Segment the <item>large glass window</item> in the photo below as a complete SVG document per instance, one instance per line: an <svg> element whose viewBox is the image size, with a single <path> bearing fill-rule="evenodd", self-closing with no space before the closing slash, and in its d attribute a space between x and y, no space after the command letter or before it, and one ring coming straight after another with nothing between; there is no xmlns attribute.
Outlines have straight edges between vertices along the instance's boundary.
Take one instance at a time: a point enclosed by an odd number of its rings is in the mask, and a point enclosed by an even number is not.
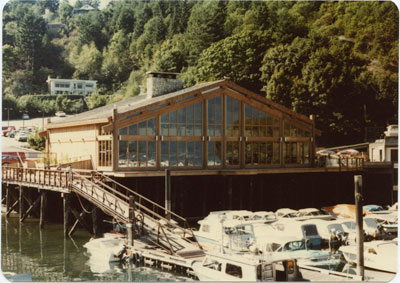
<svg viewBox="0 0 400 283"><path fill-rule="evenodd" d="M280 142L246 142L245 161L246 165L261 165L280 164Z"/></svg>
<svg viewBox="0 0 400 283"><path fill-rule="evenodd" d="M156 131L155 118L150 119L133 124L120 129L119 130L120 141L119 142L119 161L118 163L119 167L156 167L156 143L155 139ZM141 136L141 140L136 140L131 136ZM144 141L142 137L148 137Z"/></svg>
<svg viewBox="0 0 400 283"><path fill-rule="evenodd" d="M156 132L155 123L155 118L151 118L151 119L134 124L128 126L123 128L119 129L119 135L129 135L150 136L155 136Z"/></svg>
<svg viewBox="0 0 400 283"><path fill-rule="evenodd" d="M175 111L161 115L160 122L160 126L161 136L202 136L202 102L185 107Z"/></svg>
<svg viewBox="0 0 400 283"><path fill-rule="evenodd" d="M119 142L120 147L119 148L119 167L156 167L156 141L123 141L125 140Z"/></svg>
<svg viewBox="0 0 400 283"><path fill-rule="evenodd" d="M208 151L207 155L208 159L208 166L218 166L222 165L222 142L218 141L209 141L208 144Z"/></svg>
<svg viewBox="0 0 400 283"><path fill-rule="evenodd" d="M222 136L222 100L220 96L218 96L207 100L207 114L208 122L207 135L209 136L213 136L218 137Z"/></svg>
<svg viewBox="0 0 400 283"><path fill-rule="evenodd" d="M161 141L161 166L164 167L174 166L183 167L202 166L202 146L201 141Z"/></svg>
<svg viewBox="0 0 400 283"><path fill-rule="evenodd" d="M227 143L226 141L226 164L229 165L239 165L239 155L240 154L239 147L240 143L235 141L233 142L228 141Z"/></svg>
<svg viewBox="0 0 400 283"><path fill-rule="evenodd" d="M280 137L280 119L262 111L252 107L249 105L245 104L245 136L250 137Z"/></svg>
<svg viewBox="0 0 400 283"><path fill-rule="evenodd" d="M240 135L240 122L239 118L240 114L240 105L239 101L232 98L230 96L226 96L226 136L232 137L236 137Z"/></svg>
<svg viewBox="0 0 400 283"><path fill-rule="evenodd" d="M284 158L285 164L294 164L298 163L297 148L297 143L295 142L286 142L284 145Z"/></svg>

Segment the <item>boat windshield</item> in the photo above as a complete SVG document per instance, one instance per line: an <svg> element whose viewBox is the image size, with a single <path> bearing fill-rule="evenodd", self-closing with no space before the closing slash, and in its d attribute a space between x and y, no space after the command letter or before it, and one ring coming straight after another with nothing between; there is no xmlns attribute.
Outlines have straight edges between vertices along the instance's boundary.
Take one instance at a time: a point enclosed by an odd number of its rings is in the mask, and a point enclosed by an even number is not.
<svg viewBox="0 0 400 283"><path fill-rule="evenodd" d="M343 227L342 228L341 224L331 224L327 226L328 230L328 231L332 231L332 229L336 231L343 232L344 232Z"/></svg>
<svg viewBox="0 0 400 283"><path fill-rule="evenodd" d="M349 221L348 222L344 222L341 224L345 226L346 228L347 226L347 229L351 230L355 230L355 226L356 226L355 222Z"/></svg>
<svg viewBox="0 0 400 283"><path fill-rule="evenodd" d="M375 220L371 218L364 218L364 221L365 225L371 228L377 228L377 224Z"/></svg>
<svg viewBox="0 0 400 283"><path fill-rule="evenodd" d="M283 251L289 251L304 250L305 248L305 246L304 241L293 241L285 244L283 248Z"/></svg>
<svg viewBox="0 0 400 283"><path fill-rule="evenodd" d="M303 234L306 236L317 236L319 235L317 229L315 225L304 225L302 226Z"/></svg>

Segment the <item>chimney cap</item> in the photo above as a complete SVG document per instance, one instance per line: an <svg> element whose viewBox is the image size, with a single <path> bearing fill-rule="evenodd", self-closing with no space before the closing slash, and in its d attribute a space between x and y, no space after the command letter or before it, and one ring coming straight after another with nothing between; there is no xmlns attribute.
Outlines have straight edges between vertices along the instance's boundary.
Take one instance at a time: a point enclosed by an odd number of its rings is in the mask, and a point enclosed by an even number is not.
<svg viewBox="0 0 400 283"><path fill-rule="evenodd" d="M154 71L150 71L146 72L146 74L148 77L159 77L163 78L170 77L176 78L176 76L180 75L180 73L170 72L163 72Z"/></svg>

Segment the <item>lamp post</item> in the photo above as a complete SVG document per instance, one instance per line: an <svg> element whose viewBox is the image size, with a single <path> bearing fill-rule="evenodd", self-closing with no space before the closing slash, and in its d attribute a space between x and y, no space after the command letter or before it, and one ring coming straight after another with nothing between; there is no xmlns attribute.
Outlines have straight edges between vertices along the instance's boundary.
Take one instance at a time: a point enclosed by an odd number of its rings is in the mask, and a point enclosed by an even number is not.
<svg viewBox="0 0 400 283"><path fill-rule="evenodd" d="M39 111L42 113L42 131L44 128L44 115L45 111L43 110Z"/></svg>
<svg viewBox="0 0 400 283"><path fill-rule="evenodd" d="M27 112L25 111L20 111L18 112L22 113L22 120L23 124L22 128L24 129L24 123L25 119L24 114Z"/></svg>
<svg viewBox="0 0 400 283"><path fill-rule="evenodd" d="M10 113L9 114L10 110L13 110L13 108L5 108L7 111L8 118L8 122L7 126L9 127Z"/></svg>

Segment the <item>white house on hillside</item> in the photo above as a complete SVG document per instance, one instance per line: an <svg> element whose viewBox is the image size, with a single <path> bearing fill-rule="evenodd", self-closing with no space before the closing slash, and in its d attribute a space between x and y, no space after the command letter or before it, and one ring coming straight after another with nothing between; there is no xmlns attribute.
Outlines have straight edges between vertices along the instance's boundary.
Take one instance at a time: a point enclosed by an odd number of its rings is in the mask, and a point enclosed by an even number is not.
<svg viewBox="0 0 400 283"><path fill-rule="evenodd" d="M389 125L384 133L385 135L383 139L379 139L369 145L369 157L371 162L394 162L396 165L398 162L398 125Z"/></svg>
<svg viewBox="0 0 400 283"><path fill-rule="evenodd" d="M87 80L65 79L61 79L51 78L49 76L47 81L50 94L52 95L63 94L74 94L78 95L87 96L93 93L96 89L97 81L91 80Z"/></svg>

